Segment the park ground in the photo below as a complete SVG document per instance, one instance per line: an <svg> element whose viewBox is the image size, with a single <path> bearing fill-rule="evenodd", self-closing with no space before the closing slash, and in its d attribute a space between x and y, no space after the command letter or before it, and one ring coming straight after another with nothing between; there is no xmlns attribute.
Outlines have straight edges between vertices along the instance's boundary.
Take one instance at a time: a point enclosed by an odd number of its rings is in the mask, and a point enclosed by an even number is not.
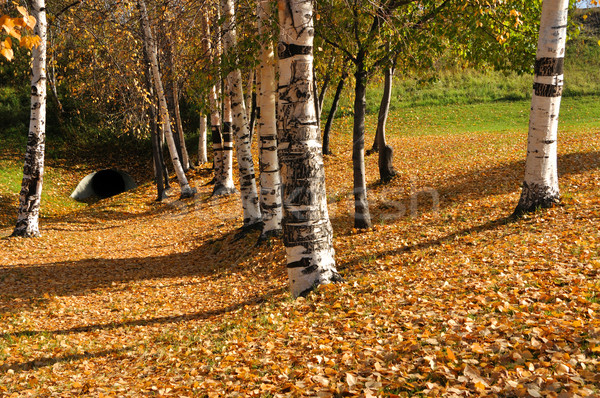
<svg viewBox="0 0 600 398"><path fill-rule="evenodd" d="M154 186L140 169L149 169L149 158L124 164L142 183L137 189L93 204L76 204L67 198L79 179L99 166L121 166L112 158L96 164L49 158L40 239L9 238L15 218L21 156L3 149L0 182L0 396L31 397L213 396L266 397L293 396L424 396L583 397L600 395L600 127L598 113L600 98L589 97L564 99L558 152L562 205L509 221L518 199L523 176L529 104L525 101L410 108L393 111L388 124L388 139L395 151L396 178L384 185L378 182L375 154L366 158L373 229L356 231L352 226L351 118L339 118L332 136L333 155L325 158L329 207L333 227L337 266L346 282L322 287L306 298L290 299L282 243L278 238L256 246L258 232L237 235L242 222L239 197L210 198L212 174L204 164L190 175L199 192L195 199L179 201L176 186L167 200L156 204ZM374 127L374 116L366 121L370 138Z"/></svg>

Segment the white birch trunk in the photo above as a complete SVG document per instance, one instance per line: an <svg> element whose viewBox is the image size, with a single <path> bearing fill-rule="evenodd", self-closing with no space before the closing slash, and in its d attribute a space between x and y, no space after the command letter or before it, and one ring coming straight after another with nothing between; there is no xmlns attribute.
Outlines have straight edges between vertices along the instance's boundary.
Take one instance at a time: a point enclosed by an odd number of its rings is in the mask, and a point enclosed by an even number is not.
<svg viewBox="0 0 600 398"><path fill-rule="evenodd" d="M258 92L257 107L259 111L257 124L259 144L260 194L260 203L264 226L263 224L262 238L279 234L281 230L282 211L281 182L277 149L276 100L276 92L273 45L269 39L261 48L261 62L258 69L257 78L257 88ZM264 35L264 26L269 20L271 16L270 0L259 0L257 7L257 14L259 18L259 35Z"/></svg>
<svg viewBox="0 0 600 398"><path fill-rule="evenodd" d="M245 94L246 114L247 120L250 121L252 110L252 93L254 86L255 77L255 73L254 69L251 69L248 74L248 79L247 81Z"/></svg>
<svg viewBox="0 0 600 398"><path fill-rule="evenodd" d="M200 116L199 125L199 130L198 153L198 165L204 164L208 162L207 153L207 127L206 116L203 111Z"/></svg>
<svg viewBox="0 0 600 398"><path fill-rule="evenodd" d="M520 199L515 212L515 216L539 208L551 207L560 201L557 166L557 142L558 120L563 84L563 71L568 11L568 0L544 0L542 4L542 10L535 68L534 87L530 115L525 175Z"/></svg>
<svg viewBox="0 0 600 398"><path fill-rule="evenodd" d="M261 221L261 216L253 162L250 145L250 138L246 108L243 94L241 72L237 67L229 73L226 80L226 86L231 100L232 118L232 128L235 138L239 174L240 190L243 210L244 226L255 224ZM220 0L225 19L223 30L224 53L233 52L237 45L237 40L235 28L235 18L233 0Z"/></svg>
<svg viewBox="0 0 600 398"><path fill-rule="evenodd" d="M159 110L162 122L162 129L164 133L175 171L180 185L181 193L181 198L193 197L196 189L192 189L189 185L178 156L176 145L173 137L165 95L159 70L157 50L152 34L149 23L145 0L138 0L143 27L144 38L144 42L150 61L154 83L159 101Z"/></svg>
<svg viewBox="0 0 600 398"><path fill-rule="evenodd" d="M177 85L174 69L171 73L173 77L172 81L173 87L173 106L175 114L175 124L177 129L178 135L180 141L180 145L182 156L182 166L184 169L184 171L188 171L189 169L193 169L187 150L186 145L182 123L180 114L179 101L179 91ZM171 67L174 68L174 61L171 61Z"/></svg>
<svg viewBox="0 0 600 398"><path fill-rule="evenodd" d="M34 33L40 37L40 45L32 49L31 107L29 132L24 164L22 184L20 194L20 201L16 225L11 236L30 237L36 237L40 235L39 228L39 214L43 181L45 140L47 82L46 70L47 24L44 0L32 0L33 15L37 21Z"/></svg>
<svg viewBox="0 0 600 398"><path fill-rule="evenodd" d="M236 191L233 179L233 141L231 129L232 129L232 119L231 102L228 95L224 95L222 140L222 179L218 188L216 184L212 195L228 195L236 192Z"/></svg>
<svg viewBox="0 0 600 398"><path fill-rule="evenodd" d="M313 12L311 0L278 0L280 32L280 41L278 47L279 62L278 133L284 210L283 227L283 238L286 249L288 275L290 280L291 292L294 297L306 294L316 286L342 280L336 270L332 240L332 231L327 209L324 168L314 96L313 73L313 42L314 32L312 16Z"/></svg>

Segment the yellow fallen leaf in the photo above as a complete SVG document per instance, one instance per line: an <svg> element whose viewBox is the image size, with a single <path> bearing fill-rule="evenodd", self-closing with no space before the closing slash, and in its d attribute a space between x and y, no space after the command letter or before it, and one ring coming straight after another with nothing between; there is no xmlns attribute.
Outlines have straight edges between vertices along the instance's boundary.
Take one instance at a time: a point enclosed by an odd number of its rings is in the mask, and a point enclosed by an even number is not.
<svg viewBox="0 0 600 398"><path fill-rule="evenodd" d="M456 357L452 350L448 347L446 350L446 354L449 360L454 361L456 360Z"/></svg>

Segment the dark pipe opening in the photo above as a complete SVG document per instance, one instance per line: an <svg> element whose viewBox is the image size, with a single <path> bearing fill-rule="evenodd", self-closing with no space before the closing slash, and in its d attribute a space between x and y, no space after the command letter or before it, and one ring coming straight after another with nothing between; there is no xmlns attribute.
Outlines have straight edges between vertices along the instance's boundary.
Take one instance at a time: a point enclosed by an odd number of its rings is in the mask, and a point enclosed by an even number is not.
<svg viewBox="0 0 600 398"><path fill-rule="evenodd" d="M97 196L101 198L107 198L121 193L125 191L125 181L119 172L110 169L106 169L97 172L92 178L91 182L92 188Z"/></svg>

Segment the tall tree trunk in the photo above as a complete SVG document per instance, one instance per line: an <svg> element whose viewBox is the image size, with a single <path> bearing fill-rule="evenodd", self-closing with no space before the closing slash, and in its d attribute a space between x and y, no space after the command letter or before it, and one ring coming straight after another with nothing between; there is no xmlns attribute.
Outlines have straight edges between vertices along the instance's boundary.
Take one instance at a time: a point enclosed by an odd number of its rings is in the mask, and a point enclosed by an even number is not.
<svg viewBox="0 0 600 398"><path fill-rule="evenodd" d="M145 1L143 0L138 0L143 27L144 44L147 52L150 58L154 83L159 101L159 109L162 121L162 127L168 146L174 168L180 185L181 193L181 198L193 197L196 191L189 185L178 156L171 128L166 99L163 88L158 63L157 49L151 31Z"/></svg>
<svg viewBox="0 0 600 398"><path fill-rule="evenodd" d="M347 76L347 72L343 71L339 82L338 83L336 90L328 116L323 135L323 154L327 155L331 154L330 147L329 149L331 127L337 111L339 102Z"/></svg>
<svg viewBox="0 0 600 398"><path fill-rule="evenodd" d="M190 160L186 145L182 122L181 117L179 103L179 93L178 84L176 80L174 72L172 72L173 81L172 82L174 115L175 123L178 134L177 134L180 141L180 145L184 170L187 171L194 168Z"/></svg>
<svg viewBox="0 0 600 398"><path fill-rule="evenodd" d="M157 128L157 119L156 112L154 104L150 104L150 109L152 122L151 133L151 137L153 154L153 158L157 188L157 201L161 201L167 197L165 190L164 180L164 176L162 160L161 153L162 151L161 146L160 139Z"/></svg>
<svg viewBox="0 0 600 398"><path fill-rule="evenodd" d="M563 71L568 11L568 0L544 0L542 4L542 10L535 68L534 86L530 116L525 173L521 196L515 211L515 216L541 208L551 207L560 201L557 166L557 140L558 120L563 84Z"/></svg>
<svg viewBox="0 0 600 398"><path fill-rule="evenodd" d="M236 68L227 75L227 89L231 99L232 119L232 128L235 138L236 149L239 173L240 190L243 210L244 226L255 224L261 221L261 216L253 162L251 150L247 116L242 87L241 71ZM223 39L225 53L234 52L237 45L237 38L235 28L235 18L233 0L221 0L223 12L225 17Z"/></svg>
<svg viewBox="0 0 600 398"><path fill-rule="evenodd" d="M184 159L181 145L181 141L175 118L175 102L173 84L174 70L170 39L168 35L164 19L168 17L165 15L164 17L159 19L159 27L160 35L157 39L157 54L161 66L160 69L162 70L161 77L163 84L163 88L167 105L167 110L170 117L171 127L176 149L184 172L188 172L188 168L186 164L183 160ZM162 51L162 58L158 52L159 47Z"/></svg>
<svg viewBox="0 0 600 398"><path fill-rule="evenodd" d="M255 77L255 69L250 69L248 73L248 79L246 83L246 89L244 94L244 98L246 106L246 112L247 120L251 120L252 108L252 95L254 91ZM250 123L248 123L249 129L251 129Z"/></svg>
<svg viewBox="0 0 600 398"><path fill-rule="evenodd" d="M317 114L317 122L319 130L320 132L321 124L321 111L319 99L317 94L318 92L317 84L316 73L314 66L314 62L313 64L313 72L312 70L313 76L313 85L314 99L315 107Z"/></svg>
<svg viewBox="0 0 600 398"><path fill-rule="evenodd" d="M322 155L316 109L314 103L313 66L313 41L314 31L312 18L313 10L311 1L303 0L278 0L280 33L280 41L278 47L279 62L278 111L278 133L284 210L283 227L283 240L286 248L287 266L292 295L295 297L306 294L319 284L325 284L342 280L335 267L334 251L332 241L332 231L327 208L324 167Z"/></svg>
<svg viewBox="0 0 600 398"><path fill-rule="evenodd" d="M160 136L158 129L158 118L155 104L156 104L152 80L152 75L150 61L145 46L143 50L144 61L146 65L144 69L146 81L146 89L149 94L150 130L152 149L153 162L157 189L157 201L161 201L167 197L164 184L165 176L163 160L161 155L162 153L162 148ZM166 178L168 181L168 176Z"/></svg>
<svg viewBox="0 0 600 398"><path fill-rule="evenodd" d="M329 84L331 80L333 65L335 62L335 55L332 55L328 64L328 66L321 89L318 93L319 114L319 118L321 117L322 109L325 95L328 89Z"/></svg>
<svg viewBox="0 0 600 398"><path fill-rule="evenodd" d="M225 168L225 162L221 124L222 124L217 86L214 83L210 88L209 95L210 117L210 125L213 148L214 188L213 189L213 195L226 195L234 192L235 190L232 179L228 180ZM209 13L205 12L203 18L203 30L204 38L202 42L205 54L209 57L211 62L219 62L219 46L217 41L214 53L211 44Z"/></svg>
<svg viewBox="0 0 600 398"><path fill-rule="evenodd" d="M208 162L207 153L207 125L206 116L203 110L200 114L199 125L199 130L198 153L198 165L202 165Z"/></svg>
<svg viewBox="0 0 600 398"><path fill-rule="evenodd" d="M386 69L385 74L384 90L379 111L377 128L376 133L376 141L379 149L378 164L381 181L388 181L396 175L396 172L393 167L393 150L391 146L386 143L385 131L386 123L389 112L391 99L392 85L394 69L393 67Z"/></svg>
<svg viewBox="0 0 600 398"><path fill-rule="evenodd" d="M222 150L221 149L222 173L221 180L216 183L214 187L213 194L218 196L227 195L237 192L234 185L233 176L233 148L232 125L231 99L226 93L223 97L223 107Z"/></svg>
<svg viewBox="0 0 600 398"><path fill-rule="evenodd" d="M270 40L262 44L261 53L261 62L258 69L257 78L258 99L257 104L260 110L257 127L259 140L260 198L261 211L263 218L262 238L277 235L281 232L282 209L281 190L281 182L277 149L276 98L275 74L273 46ZM259 18L259 36L264 34L265 26L271 18L270 0L259 0L257 7L257 14Z"/></svg>
<svg viewBox="0 0 600 398"><path fill-rule="evenodd" d="M356 82L355 91L354 114L353 141L353 150L352 154L355 208L354 223L355 228L370 228L372 225L367 199L366 180L364 160L365 117L366 111L366 95L367 73L364 68L364 53L361 52L357 58L355 77Z"/></svg>
<svg viewBox="0 0 600 398"><path fill-rule="evenodd" d="M250 128L250 141L252 142L257 116L258 110L257 100L257 96L256 92L258 91L258 85L254 92L252 92L251 101L252 106L252 110L250 113L249 130Z"/></svg>
<svg viewBox="0 0 600 398"><path fill-rule="evenodd" d="M40 235L39 226L39 216L44 170L45 132L46 122L46 66L47 24L44 0L32 0L33 15L37 21L34 33L40 37L40 45L32 49L31 105L30 112L30 123L24 165L17 220L12 236L27 237L36 237Z"/></svg>

